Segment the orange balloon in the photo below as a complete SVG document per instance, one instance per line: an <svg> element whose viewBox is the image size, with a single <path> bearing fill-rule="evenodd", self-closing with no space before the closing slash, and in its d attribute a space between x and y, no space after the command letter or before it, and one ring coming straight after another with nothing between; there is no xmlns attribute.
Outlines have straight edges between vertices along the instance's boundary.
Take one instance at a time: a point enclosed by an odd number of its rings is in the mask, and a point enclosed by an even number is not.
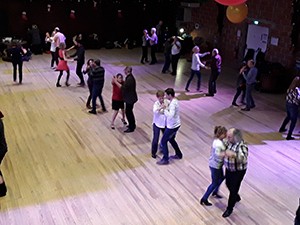
<svg viewBox="0 0 300 225"><path fill-rule="evenodd" d="M234 6L228 6L226 11L226 15L229 21L233 23L239 23L243 21L247 16L248 12L248 8L246 4L244 4L246 3Z"/></svg>

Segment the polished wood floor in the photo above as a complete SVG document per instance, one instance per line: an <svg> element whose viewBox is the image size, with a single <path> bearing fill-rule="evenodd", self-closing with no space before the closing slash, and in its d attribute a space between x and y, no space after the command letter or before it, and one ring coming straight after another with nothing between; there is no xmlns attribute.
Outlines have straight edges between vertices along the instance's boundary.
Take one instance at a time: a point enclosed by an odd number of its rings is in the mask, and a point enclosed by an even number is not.
<svg viewBox="0 0 300 225"><path fill-rule="evenodd" d="M14 84L12 80L11 63L0 62L0 108L5 116L4 120L9 151L1 166L8 188L8 195L0 199L0 224L34 225L47 224L98 224L109 225L126 224L147 225L158 224L215 225L219 224L266 225L275 225L292 224L295 212L298 206L300 191L300 153L299 140L286 141L284 136L277 131L285 115L284 106L284 96L254 92L257 107L249 112L243 112L238 108L231 107L231 102L235 89L236 69L224 66L222 74L218 82L218 94L212 98L195 91L196 79L192 84L190 93L184 93L184 87L189 75L190 64L184 59L180 60L177 78L161 72L163 57L158 54L159 64L153 65L143 65L139 63L140 49L87 50L86 58L100 58L106 70L106 81L103 93L109 112L90 115L85 107L85 102L89 89L75 86L78 81L75 72L75 63L69 63L71 70L71 87L55 88L57 73L50 69L50 55L33 56L32 60L24 63L24 77L22 85ZM210 172L208 168L208 159L215 124L243 129L245 139L249 145L249 167L240 191L242 201L237 204L232 215L226 219L221 216L226 207L228 194L226 186L222 184L220 191L224 198L220 199L209 198L214 206L204 207L199 204L199 199L210 183ZM173 162L167 166L156 166L156 160L150 157L150 149L152 134L152 107L156 90L174 87L180 102L182 123L177 139L184 155L182 160ZM138 127L134 133L124 134L120 117L116 122L116 130L110 129L111 111L111 77L122 70L127 65L133 66L133 73L136 77L139 100L134 109ZM202 91L206 92L209 71L203 71ZM299 125L295 130L295 136L299 139Z"/></svg>

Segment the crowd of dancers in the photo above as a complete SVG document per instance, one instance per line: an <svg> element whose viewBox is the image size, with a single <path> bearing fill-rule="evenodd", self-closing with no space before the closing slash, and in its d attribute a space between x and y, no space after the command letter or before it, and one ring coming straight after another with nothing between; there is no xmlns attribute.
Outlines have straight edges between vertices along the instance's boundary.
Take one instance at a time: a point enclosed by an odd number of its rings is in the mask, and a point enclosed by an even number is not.
<svg viewBox="0 0 300 225"><path fill-rule="evenodd" d="M209 160L212 182L200 200L201 205L209 206L213 205L208 201L210 195L217 198L222 198L218 191L220 186L224 179L229 190L228 206L222 216L226 217L230 216L236 203L240 201L239 188L247 170L248 152L248 147L243 139L241 131L235 128L227 129L221 126L216 126L214 132L214 139ZM70 69L67 62L76 61L76 73L79 79L78 86L85 86L84 74L88 75L87 84L89 91L86 106L91 114L97 114L96 105L97 98L99 98L103 113L107 111L102 95L105 79L105 70L101 63L100 59L89 59L84 69L85 59L85 51L81 35L77 35L73 39L74 46L66 50L65 36L57 26L51 34L46 34L45 41L50 43L51 60L50 64L52 69L59 72L55 87L61 87L61 79L65 71L66 75L65 85L69 86ZM165 91L159 90L156 94L157 99L153 106L153 137L151 145L151 157L157 159L159 150L163 156L157 161L157 165L168 165L171 160L179 160L183 158L183 154L176 140L176 135L181 125L179 102L175 95L175 90L168 87ZM110 127L114 131L116 118L121 109L121 123L127 126L124 132L128 133L135 132L136 124L133 108L138 99L135 80L132 67L126 67L123 74L119 73L112 77L112 102L111 106L113 111ZM200 46L193 46L192 53L191 73L185 87L185 92L190 92L190 84L196 74L198 80L196 90L201 92L201 67L211 71L208 86L208 92L205 96L213 97L217 92L216 82L221 72L222 59L218 49L214 48L211 52L200 53ZM240 69L237 81L237 89L232 101L234 107L239 106L236 101L242 93L241 103L246 105L243 111L249 111L256 106L252 94L256 83L257 71L254 60L250 58ZM287 91L286 104L287 115L278 132L285 132L287 124L291 121L286 140L294 140L292 134L297 121L300 98L300 79L296 76ZM176 35L164 41L164 57L165 61L161 73L171 72L176 77L178 61L180 57L181 47L180 39ZM150 36L147 30L143 30L142 43L142 52L141 63L157 64L156 54L159 42L156 28L152 28ZM7 150L2 120L0 119L1 158L1 162ZM19 65L19 83L22 83L22 65L13 61L14 74L13 78L16 82L16 65ZM6 187L0 170L0 196L4 196L6 192ZM11 51L11 55L21 55L23 48L14 45ZM201 62L201 58L211 54L210 67ZM173 148L176 154L169 156L168 142ZM151 50L151 61L148 60L148 45ZM67 54L72 49L77 51L73 54ZM223 164L225 168L225 176L223 170ZM172 65L172 71L168 70ZM0 112L1 119L4 116Z"/></svg>

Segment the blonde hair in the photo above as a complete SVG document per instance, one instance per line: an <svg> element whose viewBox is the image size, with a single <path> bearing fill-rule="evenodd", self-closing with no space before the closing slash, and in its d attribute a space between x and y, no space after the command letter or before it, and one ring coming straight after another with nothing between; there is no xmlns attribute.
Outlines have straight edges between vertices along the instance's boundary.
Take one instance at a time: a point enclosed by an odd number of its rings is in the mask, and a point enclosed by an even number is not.
<svg viewBox="0 0 300 225"><path fill-rule="evenodd" d="M159 89L156 93L156 97L163 97L165 93L164 91L160 90Z"/></svg>

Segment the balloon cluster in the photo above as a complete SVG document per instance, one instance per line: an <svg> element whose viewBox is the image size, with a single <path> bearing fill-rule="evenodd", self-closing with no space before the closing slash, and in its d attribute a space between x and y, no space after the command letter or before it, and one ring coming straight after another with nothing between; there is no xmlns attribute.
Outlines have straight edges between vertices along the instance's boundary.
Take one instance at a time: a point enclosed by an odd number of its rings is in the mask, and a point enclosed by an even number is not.
<svg viewBox="0 0 300 225"><path fill-rule="evenodd" d="M227 6L226 15L229 21L233 23L238 23L242 22L247 16L248 14L248 8L246 4L245 5L246 0L214 0L220 4Z"/></svg>

